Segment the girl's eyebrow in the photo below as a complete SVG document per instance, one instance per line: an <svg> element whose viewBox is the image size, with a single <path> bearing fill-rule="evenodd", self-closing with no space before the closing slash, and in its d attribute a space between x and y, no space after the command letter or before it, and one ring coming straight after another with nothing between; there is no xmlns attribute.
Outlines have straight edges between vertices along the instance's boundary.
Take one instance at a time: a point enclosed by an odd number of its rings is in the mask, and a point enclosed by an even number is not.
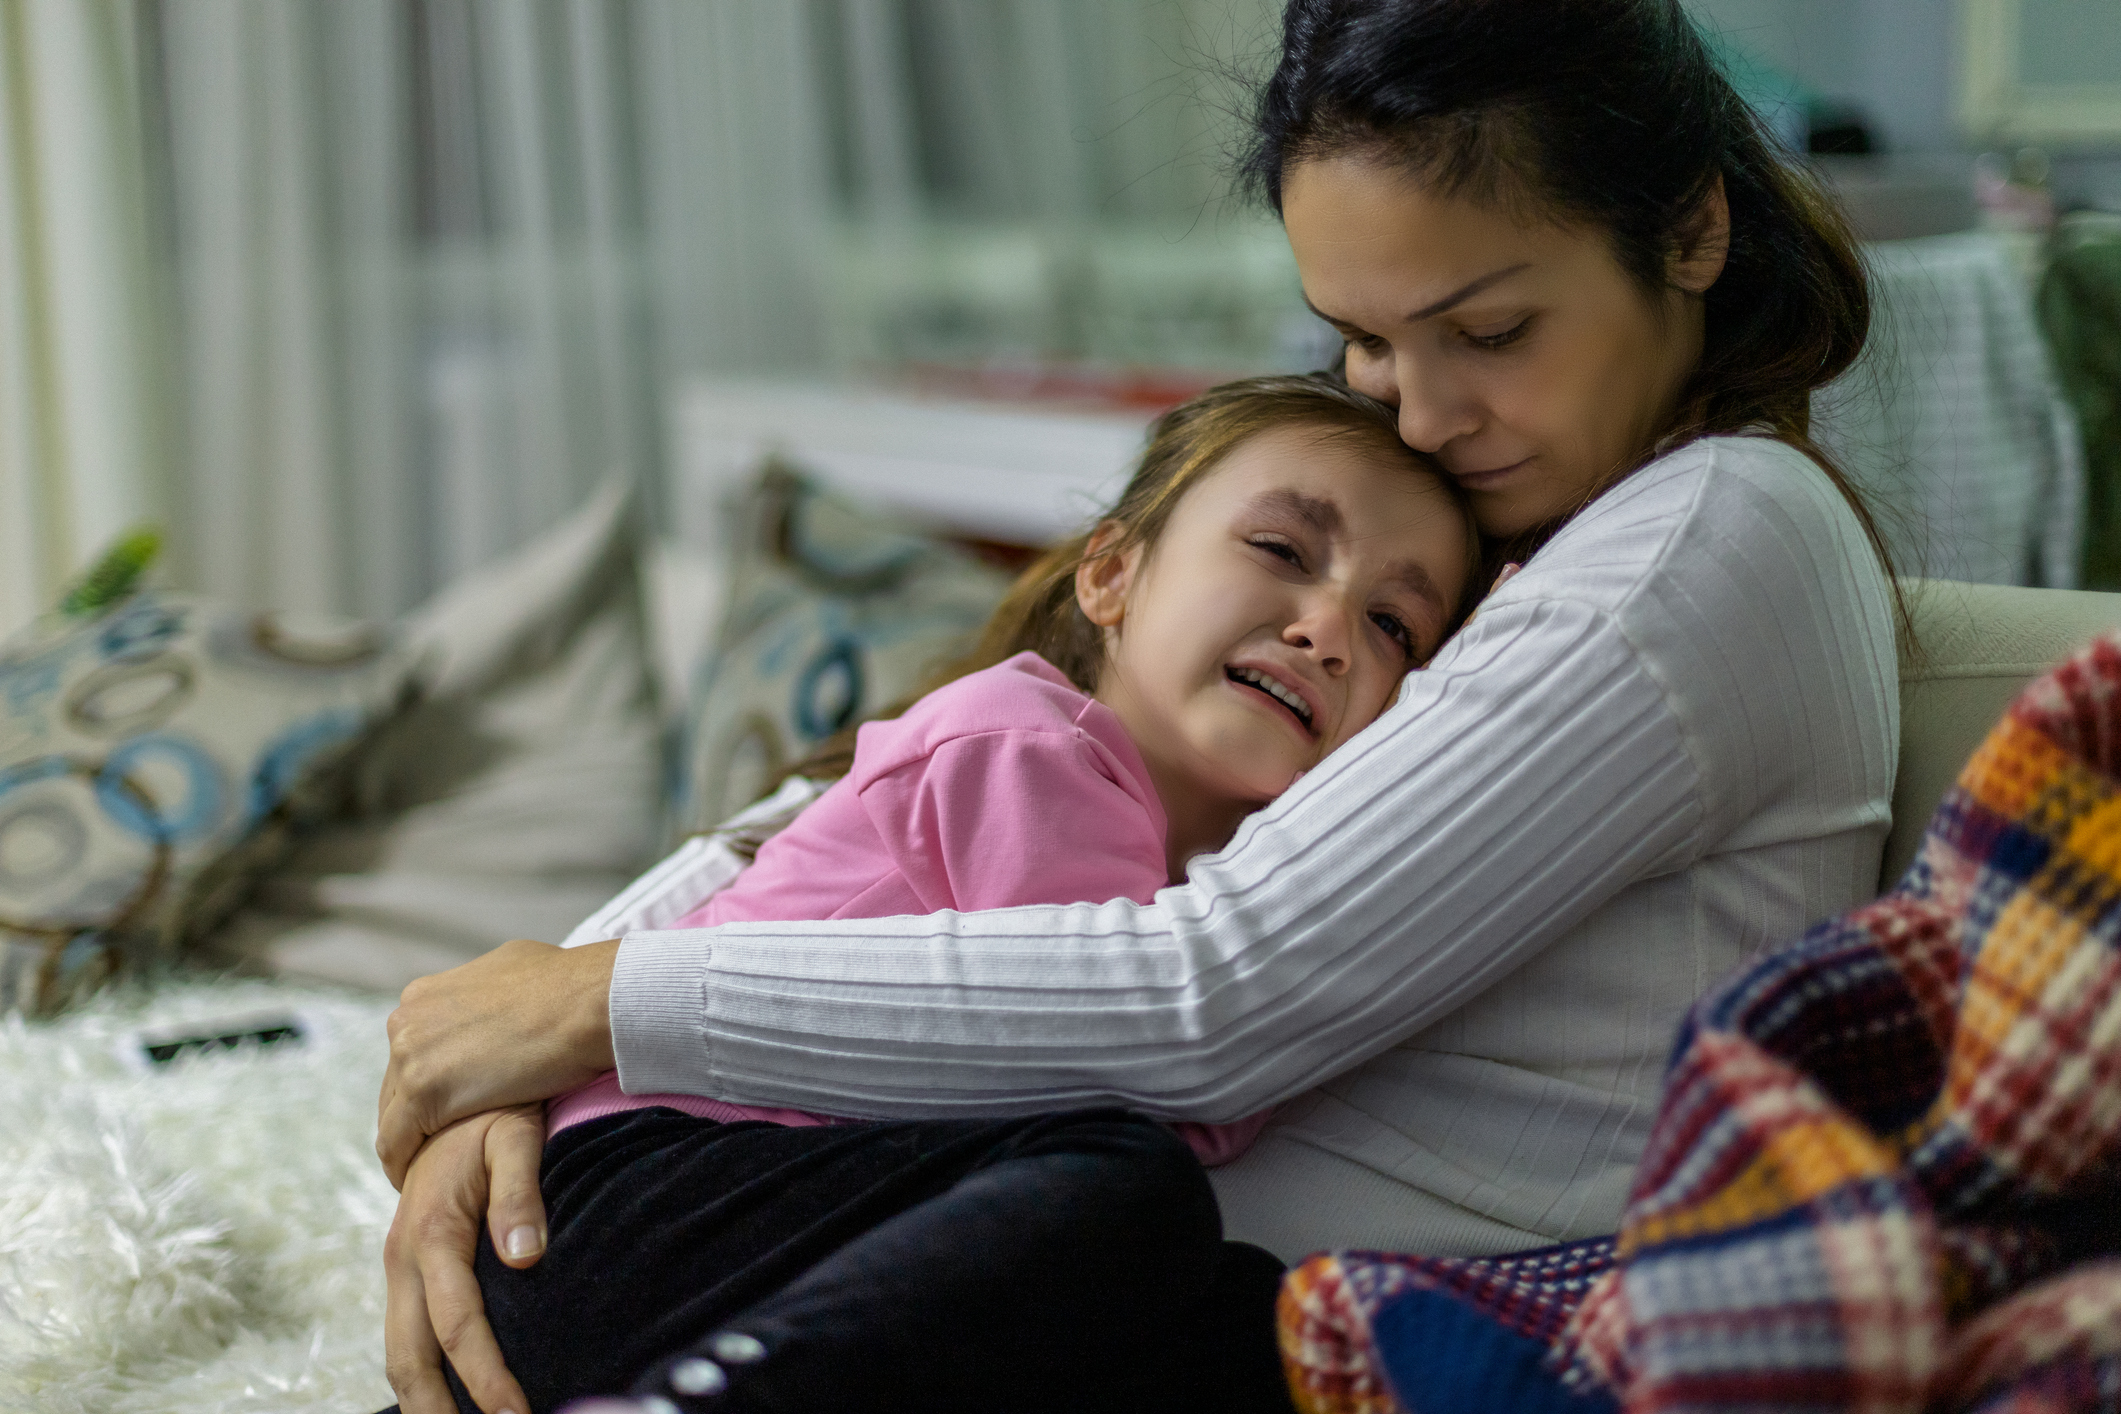
<svg viewBox="0 0 2121 1414"><path fill-rule="evenodd" d="M1414 560L1399 560L1387 566L1381 577L1385 582L1400 585L1448 615L1449 608L1426 567Z"/></svg>
<svg viewBox="0 0 2121 1414"><path fill-rule="evenodd" d="M1319 533L1331 535L1343 529L1345 522L1340 508L1331 500L1284 487L1261 492L1246 503L1246 510L1253 514L1277 515L1302 522ZM1426 567L1416 560L1402 558L1387 565L1379 575L1382 582L1400 586L1448 614L1449 607Z"/></svg>
<svg viewBox="0 0 2121 1414"><path fill-rule="evenodd" d="M1405 323L1417 323L1449 311L1457 305L1511 276L1530 268L1530 262L1521 262L1515 265L1494 271L1479 277L1431 304L1421 307L1405 316ZM1304 299L1307 308L1322 321L1340 328L1353 328L1357 326L1319 310L1305 294Z"/></svg>
<svg viewBox="0 0 2121 1414"><path fill-rule="evenodd" d="M1340 530L1344 523L1341 511L1334 502L1293 489L1284 487L1262 492L1247 503L1246 510L1256 514L1275 514L1300 521L1319 533L1332 534Z"/></svg>

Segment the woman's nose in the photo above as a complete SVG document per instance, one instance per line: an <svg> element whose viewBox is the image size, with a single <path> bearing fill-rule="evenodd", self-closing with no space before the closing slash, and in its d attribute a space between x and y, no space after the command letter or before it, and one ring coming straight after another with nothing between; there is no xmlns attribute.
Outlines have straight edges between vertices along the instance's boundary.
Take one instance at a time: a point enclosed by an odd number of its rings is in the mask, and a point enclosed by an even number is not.
<svg viewBox="0 0 2121 1414"><path fill-rule="evenodd" d="M1395 374L1392 400L1398 412L1398 431L1403 442L1421 452L1435 454L1451 441L1478 431L1478 419L1470 403L1446 376L1419 368L1409 360L1400 360Z"/></svg>

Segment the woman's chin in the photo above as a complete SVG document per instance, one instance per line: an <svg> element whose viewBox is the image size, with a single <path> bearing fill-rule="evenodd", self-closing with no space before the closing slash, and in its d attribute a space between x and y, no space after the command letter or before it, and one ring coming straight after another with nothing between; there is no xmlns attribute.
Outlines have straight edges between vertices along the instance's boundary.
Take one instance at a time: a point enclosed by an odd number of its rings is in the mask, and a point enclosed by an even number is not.
<svg viewBox="0 0 2121 1414"><path fill-rule="evenodd" d="M1492 491L1472 491L1469 497L1475 520L1483 536L1493 540L1506 540L1546 524L1561 515L1565 508L1547 504L1547 499L1512 488L1503 488Z"/></svg>

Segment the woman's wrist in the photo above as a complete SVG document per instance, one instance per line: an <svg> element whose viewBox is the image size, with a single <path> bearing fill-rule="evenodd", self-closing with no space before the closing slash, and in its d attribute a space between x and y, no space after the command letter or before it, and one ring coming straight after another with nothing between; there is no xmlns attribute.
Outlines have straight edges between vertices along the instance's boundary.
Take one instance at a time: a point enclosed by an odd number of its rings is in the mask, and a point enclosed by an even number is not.
<svg viewBox="0 0 2121 1414"><path fill-rule="evenodd" d="M614 971L622 940L613 939L563 950L562 955L567 961L569 978L580 1001L572 1010L568 1050L580 1063L601 1073L616 1069L610 1002Z"/></svg>

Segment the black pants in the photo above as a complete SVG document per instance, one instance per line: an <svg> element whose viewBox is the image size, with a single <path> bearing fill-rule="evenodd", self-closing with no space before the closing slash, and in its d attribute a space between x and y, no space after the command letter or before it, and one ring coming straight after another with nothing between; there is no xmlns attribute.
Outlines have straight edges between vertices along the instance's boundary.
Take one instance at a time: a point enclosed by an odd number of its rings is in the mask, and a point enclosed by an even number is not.
<svg viewBox="0 0 2121 1414"><path fill-rule="evenodd" d="M1288 1413L1272 1321L1281 1264L1261 1249L1223 1241L1213 1194L1193 1154L1164 1127L1113 1109L995 1121L909 1121L812 1128L707 1121L654 1108L592 1121L566 1130L547 1146L541 1180L550 1222L547 1254L527 1272L505 1268L484 1239L475 1266L500 1347L538 1414L588 1394L657 1393L690 1411L978 1412L985 1414L1215 1410L1215 1414ZM477 1409L450 1373L460 1410Z"/></svg>

